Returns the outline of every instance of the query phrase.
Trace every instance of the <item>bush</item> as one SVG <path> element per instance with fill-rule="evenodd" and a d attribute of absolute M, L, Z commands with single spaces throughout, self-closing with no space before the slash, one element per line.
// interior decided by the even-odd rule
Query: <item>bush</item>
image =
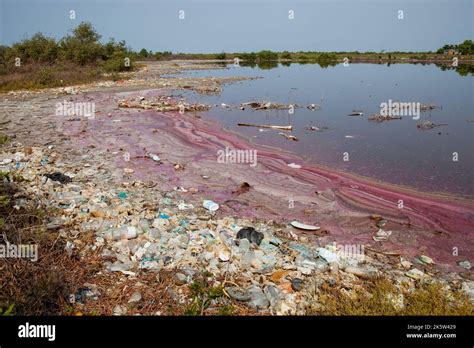
<path fill-rule="evenodd" d="M 291 53 L 287 51 L 285 51 L 281 53 L 281 58 L 284 59 L 291 59 L 292 57 L 291 58 Z"/>
<path fill-rule="evenodd" d="M 47 86 L 51 85 L 54 81 L 54 77 L 53 76 L 49 70 L 44 68 L 39 71 L 37 81 L 38 84 L 43 86 Z"/>
<path fill-rule="evenodd" d="M 69 35 L 60 40 L 60 46 L 62 50 L 63 57 L 80 65 L 85 65 L 95 63 L 98 59 L 102 57 L 104 48 L 100 43 L 99 40 L 101 36 L 96 32 L 90 23 L 86 22 L 82 22 L 78 27 L 73 30 L 73 36 Z"/>
<path fill-rule="evenodd" d="M 106 71 L 111 72 L 119 72 L 128 71 L 132 69 L 132 63 L 130 59 L 129 66 L 126 65 L 126 58 L 128 58 L 123 55 L 119 54 L 118 53 L 115 57 L 110 59 L 105 62 L 104 67 Z"/>
<path fill-rule="evenodd" d="M 274 52 L 267 50 L 263 50 L 257 53 L 257 59 L 260 61 L 274 61 L 278 60 L 278 54 Z"/>
<path fill-rule="evenodd" d="M 215 55 L 216 59 L 222 60 L 226 59 L 226 54 L 227 53 L 223 52 Z"/>
<path fill-rule="evenodd" d="M 59 54 L 59 46 L 54 38 L 49 38 L 40 33 L 34 35 L 30 39 L 26 39 L 19 43 L 13 45 L 10 54 L 12 56 L 21 58 L 22 63 L 53 63 L 58 58 Z"/>

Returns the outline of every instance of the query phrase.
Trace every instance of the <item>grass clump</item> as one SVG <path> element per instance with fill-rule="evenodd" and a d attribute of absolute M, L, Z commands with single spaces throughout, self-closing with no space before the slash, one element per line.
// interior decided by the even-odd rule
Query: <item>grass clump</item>
<path fill-rule="evenodd" d="M 0 135 L 0 145 L 2 145 L 6 144 L 10 141 L 10 137 L 7 135 Z"/>
<path fill-rule="evenodd" d="M 212 305 L 214 301 L 224 297 L 224 288 L 220 285 L 214 285 L 212 281 L 208 281 L 206 275 L 202 275 L 202 276 L 195 280 L 189 286 L 189 292 L 190 302 L 184 311 L 185 315 L 204 315 L 206 310 Z M 224 306 L 219 308 L 219 313 L 229 313 L 231 312 L 230 308 L 224 308 L 229 306 Z M 225 315 L 231 315 L 229 314 L 222 314 Z"/>
<path fill-rule="evenodd" d="M 383 316 L 406 315 L 474 315 L 474 306 L 462 291 L 447 291 L 442 284 L 436 282 L 419 284 L 413 291 L 403 291 L 386 278 L 380 278 L 373 281 L 366 281 L 361 288 L 353 290 L 349 293 L 342 288 L 336 286 L 331 287 L 324 283 L 320 288 L 316 296 L 315 303 L 308 308 L 308 314 L 317 315 L 379 315 Z"/>

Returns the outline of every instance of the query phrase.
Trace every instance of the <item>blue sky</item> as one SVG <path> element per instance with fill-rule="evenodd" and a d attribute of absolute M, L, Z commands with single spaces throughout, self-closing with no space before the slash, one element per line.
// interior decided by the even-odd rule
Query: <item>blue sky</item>
<path fill-rule="evenodd" d="M 227 52 L 258 51 L 264 49 L 298 51 L 382 51 L 414 51 L 435 50 L 447 43 L 457 43 L 474 37 L 474 0 L 252 0 L 49 0 L 0 0 L 0 43 L 9 45 L 40 31 L 47 35 L 60 38 L 82 21 L 90 21 L 105 40 L 112 37 L 118 40 L 124 39 L 135 51 L 144 47 L 152 51 L 194 52 Z M 69 10 L 74 10 L 77 16 L 74 20 L 69 18 Z M 184 10 L 185 20 L 179 18 L 179 10 Z M 294 19 L 288 19 L 290 10 L 294 10 Z M 403 10 L 403 19 L 398 18 L 398 10 Z"/>

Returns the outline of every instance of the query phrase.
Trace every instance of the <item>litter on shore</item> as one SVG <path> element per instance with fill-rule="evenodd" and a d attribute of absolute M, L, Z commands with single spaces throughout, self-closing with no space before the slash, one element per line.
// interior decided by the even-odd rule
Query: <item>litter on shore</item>
<path fill-rule="evenodd" d="M 297 221 L 293 221 L 291 222 L 291 226 L 293 226 L 295 228 L 303 230 L 308 230 L 312 231 L 319 230 L 320 228 L 319 226 L 307 225 L 308 224 L 301 223 Z"/>
<path fill-rule="evenodd" d="M 118 102 L 118 106 L 122 108 L 133 108 L 149 110 L 147 109 L 153 109 L 157 111 L 196 111 L 204 111 L 209 110 L 212 106 L 205 104 L 192 104 L 180 102 L 180 103 L 173 102 L 167 98 L 163 97 L 159 97 L 153 101 L 146 101 L 142 96 L 138 102 L 128 101 L 127 100 Z"/>

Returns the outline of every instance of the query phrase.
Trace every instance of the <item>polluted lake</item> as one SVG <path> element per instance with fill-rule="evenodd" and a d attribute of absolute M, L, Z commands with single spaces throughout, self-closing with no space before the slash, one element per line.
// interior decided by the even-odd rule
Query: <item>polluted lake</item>
<path fill-rule="evenodd" d="M 167 77 L 174 78 L 191 77 L 195 78 L 248 76 L 260 78 L 240 81 L 223 86 L 221 93 L 205 94 L 185 90 L 180 92 L 187 100 L 211 105 L 212 109 L 201 113 L 202 117 L 218 121 L 226 128 L 243 136 L 258 144 L 279 148 L 294 153 L 315 164 L 425 191 L 474 196 L 474 154 L 468 150 L 474 148 L 473 91 L 473 76 L 463 76 L 452 70 L 444 71 L 435 65 L 407 64 L 386 65 L 378 64 L 351 64 L 349 68 L 343 64 L 323 68 L 319 64 L 274 64 L 271 68 L 252 67 L 229 64 L 222 69 L 204 70 L 190 70 Z M 384 106 L 393 110 L 392 115 L 381 116 Z M 398 102 L 402 105 L 398 115 L 395 108 Z M 251 127 L 239 126 L 240 122 Z"/>

